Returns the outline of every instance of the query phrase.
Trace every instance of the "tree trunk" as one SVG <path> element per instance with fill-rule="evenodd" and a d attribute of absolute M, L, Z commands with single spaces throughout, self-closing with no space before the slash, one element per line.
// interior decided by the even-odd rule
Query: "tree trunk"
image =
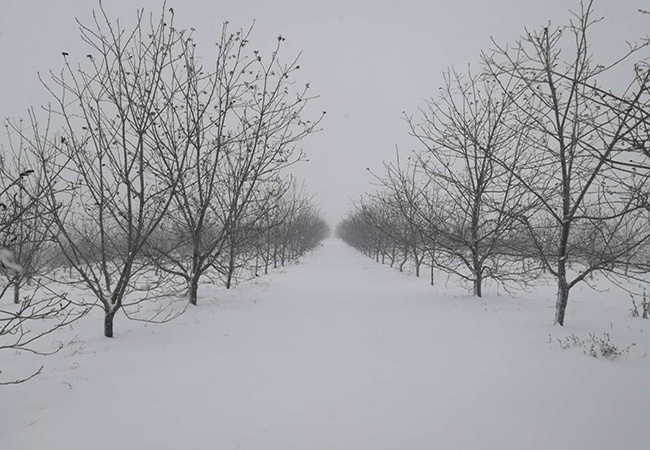
<path fill-rule="evenodd" d="M 235 253 L 235 246 L 231 245 L 229 258 L 228 269 L 226 284 L 226 289 L 230 289 L 232 284 L 233 275 L 234 275 L 236 258 Z"/>
<path fill-rule="evenodd" d="M 190 304 L 195 306 L 197 305 L 198 291 L 198 277 L 195 276 L 190 280 L 189 285 L 189 302 Z"/>
<path fill-rule="evenodd" d="M 481 297 L 482 297 L 482 271 L 479 270 L 475 275 L 475 278 L 473 284 L 473 292 L 474 296 Z"/>
<path fill-rule="evenodd" d="M 415 265 L 415 273 L 417 278 L 421 277 L 420 276 L 420 268 L 422 264 L 424 258 L 423 257 L 421 258 L 418 256 L 417 247 L 413 246 L 413 253 Z"/>
<path fill-rule="evenodd" d="M 558 289 L 557 294 L 556 309 L 555 324 L 557 325 L 564 326 L 565 314 L 566 308 L 568 303 L 569 293 L 569 287 L 566 281 L 563 277 L 558 277 Z"/>
<path fill-rule="evenodd" d="M 109 312 L 105 311 L 104 326 L 104 336 L 108 338 L 112 338 L 113 336 L 113 326 L 114 318 L 116 311 L 117 310 L 114 310 Z"/>
<path fill-rule="evenodd" d="M 472 248 L 472 268 L 475 276 L 474 281 L 473 294 L 478 297 L 482 297 L 482 271 L 483 273 L 482 264 L 479 259 L 478 246 L 477 241 L 474 241 Z"/>
<path fill-rule="evenodd" d="M 564 198 L 564 219 L 562 223 L 561 239 L 558 253 L 559 255 L 557 270 L 558 287 L 556 305 L 555 325 L 564 326 L 565 313 L 568 302 L 569 292 L 569 286 L 567 280 L 567 253 L 569 236 L 571 228 L 571 221 L 567 219 L 568 215 L 568 202 L 569 196 L 565 187 Z"/>
<path fill-rule="evenodd" d="M 17 280 L 15 283 L 14 281 L 14 304 L 19 304 L 20 302 L 20 284 Z"/>
<path fill-rule="evenodd" d="M 482 195 L 476 191 L 472 207 L 471 231 L 472 241 L 471 246 L 472 268 L 475 276 L 474 281 L 473 292 L 474 296 L 481 297 L 482 295 L 482 263 L 480 262 L 479 241 L 479 220 L 481 213 Z"/>
<path fill-rule="evenodd" d="M 401 272 L 403 272 L 403 267 L 407 261 L 409 259 L 405 257 L 405 259 L 400 263 L 399 270 Z"/>
<path fill-rule="evenodd" d="M 227 275 L 226 283 L 225 285 L 226 289 L 230 289 L 231 288 L 234 271 L 234 267 L 233 266 L 229 266 L 228 272 Z"/>

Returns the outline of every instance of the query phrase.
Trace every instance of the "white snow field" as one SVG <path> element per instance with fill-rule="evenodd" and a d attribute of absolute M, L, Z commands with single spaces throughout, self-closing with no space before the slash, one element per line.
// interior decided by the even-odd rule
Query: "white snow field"
<path fill-rule="evenodd" d="M 519 449 L 649 449 L 650 379 L 650 321 L 629 317 L 629 295 L 613 287 L 600 293 L 585 287 L 572 292 L 565 329 L 552 326 L 554 296 L 552 286 L 514 297 L 492 293 L 478 300 L 442 277 L 435 286 L 376 263 L 332 238 L 299 263 L 231 291 L 203 288 L 200 304 L 175 321 L 158 327 L 116 317 L 116 337 L 111 340 L 101 337 L 101 317 L 89 317 L 52 338 L 68 344 L 59 354 L 45 358 L 7 352 L 0 354 L 0 366 L 17 375 L 45 365 L 42 375 L 24 384 L 0 388 L 0 450 L 25 449 L 107 450 L 128 449 Z M 616 346 L 635 344 L 628 355 L 611 360 L 584 355 L 581 348 L 562 350 L 556 339 L 575 334 L 584 339 L 591 333 L 609 333 Z"/>

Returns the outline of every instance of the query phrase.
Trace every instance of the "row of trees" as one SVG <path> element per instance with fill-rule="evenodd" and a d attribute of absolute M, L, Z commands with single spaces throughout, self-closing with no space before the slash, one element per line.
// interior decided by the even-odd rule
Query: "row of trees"
<path fill-rule="evenodd" d="M 70 323 L 71 305 L 76 319 L 93 305 L 104 310 L 104 335 L 112 338 L 114 317 L 120 310 L 131 316 L 146 301 L 168 302 L 186 296 L 191 305 L 198 304 L 200 284 L 207 282 L 223 283 L 229 289 L 249 269 L 254 275 L 295 259 L 314 248 L 330 231 L 310 196 L 287 174 L 287 168 L 305 159 L 299 142 L 318 130 L 324 113 L 314 112 L 308 83 L 300 87 L 293 79 L 300 68 L 297 58 L 284 62 L 280 58 L 284 38 L 279 35 L 269 55 L 250 47 L 251 29 L 231 32 L 226 22 L 212 54 L 198 54 L 192 30 L 176 29 L 172 8 L 156 18 L 139 11 L 135 25 L 130 30 L 109 19 L 101 5 L 90 25 L 78 24 L 88 54 L 78 59 L 63 51 L 64 68 L 40 79 L 53 99 L 43 111 L 30 110 L 28 121 L 7 122 L 7 139 L 0 158 L 0 246 L 9 249 L 23 269 L 0 268 L 7 280 L 0 294 L 12 288 L 20 311 L 0 310 L 0 347 L 24 348 L 24 325 L 32 319 L 42 318 L 41 301 L 47 302 L 47 313 L 60 318 L 57 327 Z M 160 306 L 156 320 L 165 321 L 176 315 Z"/>
<path fill-rule="evenodd" d="M 494 49 L 483 53 L 479 73 L 448 70 L 438 96 L 427 102 L 418 117 L 406 116 L 411 134 L 423 146 L 406 160 L 386 164 L 383 173 L 375 174 L 381 189 L 363 199 L 337 228 L 340 236 L 355 247 L 379 259 L 413 261 L 417 276 L 423 262 L 473 283 L 473 294 L 481 297 L 484 281 L 490 279 L 507 287 L 525 286 L 543 274 L 553 276 L 557 284 L 556 324 L 563 325 L 570 290 L 595 272 L 604 272 L 614 277 L 629 277 L 646 270 L 650 236 L 649 171 L 650 68 L 644 55 L 649 43 L 646 39 L 634 45 L 612 63 L 598 64 L 587 39 L 591 30 L 600 20 L 593 17 L 592 1 L 584 3 L 566 26 L 529 31 L 515 45 L 503 46 L 494 43 Z M 600 81 L 613 80 L 608 87 Z"/>

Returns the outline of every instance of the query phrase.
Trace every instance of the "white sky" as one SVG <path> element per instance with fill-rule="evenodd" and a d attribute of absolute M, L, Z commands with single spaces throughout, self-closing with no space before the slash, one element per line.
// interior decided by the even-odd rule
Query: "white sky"
<path fill-rule="evenodd" d="M 579 9 L 579 0 L 435 0 L 371 1 L 337 0 L 323 1 L 169 0 L 166 5 L 174 7 L 177 28 L 196 28 L 198 45 L 207 50 L 216 39 L 223 21 L 228 20 L 233 28 L 248 27 L 253 20 L 257 21 L 251 45 L 262 50 L 273 44 L 280 33 L 287 39 L 283 53 L 287 60 L 302 50 L 301 76 L 311 83 L 312 93 L 319 94 L 318 109 L 327 111 L 322 131 L 306 140 L 303 146 L 312 161 L 296 170 L 316 197 L 331 225 L 335 225 L 348 208 L 350 198 L 356 198 L 371 187 L 366 167 L 381 171 L 382 162 L 393 158 L 396 144 L 403 153 L 418 145 L 408 136 L 401 112 L 416 113 L 424 98 L 435 95 L 441 83 L 443 71 L 452 64 L 461 69 L 470 63 L 477 66 L 480 51 L 490 49 L 490 36 L 502 43 L 513 42 L 525 28 L 539 28 L 550 20 L 555 24 L 566 23 L 570 9 Z M 37 71 L 59 70 L 62 65 L 61 51 L 70 52 L 71 61 L 80 61 L 87 52 L 79 38 L 75 17 L 87 23 L 98 2 L 86 0 L 0 0 L 0 117 L 24 117 L 28 107 L 47 103 L 48 95 L 37 79 Z M 621 54 L 627 40 L 633 41 L 650 33 L 650 17 L 639 14 L 638 9 L 650 9 L 650 0 L 595 0 L 596 13 L 605 17 L 592 36 L 592 45 L 604 55 Z M 159 12 L 162 2 L 158 0 L 104 0 L 105 7 L 113 18 L 133 20 L 137 7 Z"/>

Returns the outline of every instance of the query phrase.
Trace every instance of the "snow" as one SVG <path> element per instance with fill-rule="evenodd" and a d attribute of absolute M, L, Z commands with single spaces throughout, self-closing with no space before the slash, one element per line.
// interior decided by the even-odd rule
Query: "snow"
<path fill-rule="evenodd" d="M 542 286 L 513 298 L 492 290 L 485 299 L 477 299 L 441 276 L 432 288 L 428 282 L 375 263 L 333 238 L 298 264 L 241 285 L 234 291 L 203 286 L 198 306 L 174 321 L 160 326 L 127 321 L 121 314 L 116 318 L 114 340 L 103 339 L 101 317 L 89 317 L 54 337 L 66 344 L 60 353 L 43 359 L 29 354 L 0 353 L 0 365 L 7 375 L 27 372 L 46 364 L 42 374 L 26 384 L 0 388 L 0 448 L 5 449 L 283 449 L 577 449 L 648 448 L 648 442 L 650 321 L 629 317 L 629 295 L 597 279 L 602 292 L 583 287 L 572 290 L 565 328 L 553 327 L 554 285 Z M 575 333 L 582 338 L 607 332 L 619 347 L 635 343 L 629 355 L 612 360 L 585 356 L 580 349 L 562 350 L 556 340 Z"/>

